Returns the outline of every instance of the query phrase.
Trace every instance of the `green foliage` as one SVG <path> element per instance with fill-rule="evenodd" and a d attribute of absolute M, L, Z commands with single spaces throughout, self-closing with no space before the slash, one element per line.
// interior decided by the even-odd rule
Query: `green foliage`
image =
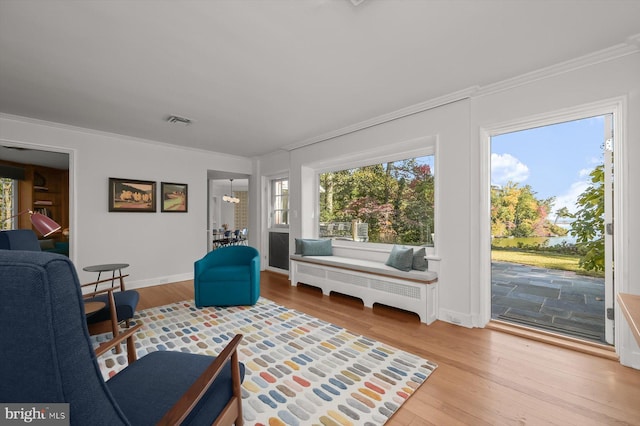
<path fill-rule="evenodd" d="M 434 179 L 430 167 L 413 158 L 405 160 L 321 174 L 320 179 L 320 222 L 355 222 L 367 223 L 369 241 L 376 242 L 407 244 L 424 244 L 430 241 L 430 236 L 433 231 L 434 199 Z"/>
<path fill-rule="evenodd" d="M 11 220 L 7 220 L 12 216 L 13 210 L 13 192 L 15 187 L 12 179 L 6 178 L 0 178 L 0 229 L 12 229 L 12 224 Z"/>
<path fill-rule="evenodd" d="M 590 186 L 577 198 L 578 211 L 574 216 L 575 220 L 572 223 L 570 234 L 577 238 L 577 243 L 585 253 L 580 260 L 580 266 L 588 271 L 603 271 L 605 266 L 604 257 L 605 252 L 604 237 L 604 214 L 605 210 L 604 197 L 604 165 L 599 165 L 590 173 L 591 181 Z"/>
<path fill-rule="evenodd" d="M 545 243 L 539 243 L 527 244 L 522 242 L 518 242 L 516 247 L 505 247 L 492 244 L 491 249 L 494 250 L 509 250 L 533 252 L 538 252 L 542 254 L 547 253 L 555 253 L 571 255 L 582 255 L 586 254 L 586 250 L 580 246 L 564 241 L 560 244 L 549 246 Z"/>
<path fill-rule="evenodd" d="M 570 212 L 566 206 L 561 208 L 556 211 L 556 218 L 554 222 L 555 225 L 560 218 L 568 217 L 572 217 L 572 216 Z"/>
<path fill-rule="evenodd" d="M 556 198 L 542 199 L 536 199 L 534 190 L 528 185 L 520 187 L 518 183 L 508 182 L 503 188 L 491 187 L 491 234 L 496 237 L 519 237 L 565 235 L 566 231 L 552 224 L 547 218 Z"/>

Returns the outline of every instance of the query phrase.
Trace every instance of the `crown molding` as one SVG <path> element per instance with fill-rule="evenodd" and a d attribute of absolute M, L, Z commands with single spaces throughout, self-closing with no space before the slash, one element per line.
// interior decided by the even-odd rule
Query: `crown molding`
<path fill-rule="evenodd" d="M 592 53 L 547 67 L 495 83 L 480 87 L 475 96 L 479 97 L 507 90 L 534 82 L 540 80 L 609 61 L 640 52 L 640 33 L 629 38 L 623 43 Z"/>
<path fill-rule="evenodd" d="M 631 45 L 635 45 L 640 51 L 640 34 L 636 34 L 627 38 L 626 43 L 626 44 Z"/>
<path fill-rule="evenodd" d="M 565 73 L 582 68 L 613 60 L 640 52 L 640 33 L 627 38 L 623 43 L 570 60 L 485 86 L 474 86 L 417 104 L 326 133 L 298 142 L 283 146 L 283 150 L 291 151 L 306 146 L 321 142 L 388 122 L 461 100 L 469 98 L 484 96 L 518 87 L 536 81 Z"/>
<path fill-rule="evenodd" d="M 54 122 L 35 118 L 4 113 L 0 112 L 0 119 L 54 128 L 74 132 L 129 141 L 144 144 L 152 145 L 158 147 L 162 147 L 173 150 L 184 150 L 204 154 L 211 154 L 232 159 L 239 159 L 246 160 L 251 158 L 197 148 L 172 144 L 164 142 L 127 135 L 104 131 L 76 126 L 63 123 Z"/>
<path fill-rule="evenodd" d="M 338 137 L 405 117 L 462 100 L 470 98 L 478 89 L 477 85 L 456 92 L 413 105 L 348 126 L 295 143 L 283 146 L 282 149 L 289 151 Z"/>

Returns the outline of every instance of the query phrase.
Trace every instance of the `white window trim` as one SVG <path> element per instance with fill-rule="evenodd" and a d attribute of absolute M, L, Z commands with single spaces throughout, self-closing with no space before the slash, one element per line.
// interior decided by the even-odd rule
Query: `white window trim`
<path fill-rule="evenodd" d="M 289 176 L 274 176 L 268 178 L 268 206 L 269 210 L 268 223 L 268 227 L 269 231 L 276 232 L 288 232 L 289 226 L 290 228 L 290 223 L 284 224 L 275 224 L 274 221 L 275 212 L 274 205 L 274 199 L 275 195 L 273 194 L 274 182 L 284 180 L 289 181 Z M 287 215 L 290 221 L 291 208 L 290 203 L 290 188 L 289 190 L 289 205 L 287 209 Z"/>
<path fill-rule="evenodd" d="M 434 229 L 437 236 L 439 211 L 438 204 L 439 192 L 438 175 L 439 165 L 437 152 L 438 142 L 438 136 L 425 136 L 396 144 L 392 143 L 381 149 L 359 153 L 305 165 L 314 171 L 313 191 L 314 213 L 315 218 L 320 217 L 319 183 L 319 176 L 324 173 L 390 162 L 399 161 L 406 159 L 434 155 L 434 179 L 435 202 L 434 211 Z M 337 247 L 343 247 L 361 251 L 390 252 L 394 244 L 334 240 L 333 245 Z M 436 247 L 426 247 L 428 258 L 439 259 L 436 253 Z M 319 230 L 317 220 L 311 238 L 318 238 Z M 405 146 L 414 147 L 401 150 Z"/>

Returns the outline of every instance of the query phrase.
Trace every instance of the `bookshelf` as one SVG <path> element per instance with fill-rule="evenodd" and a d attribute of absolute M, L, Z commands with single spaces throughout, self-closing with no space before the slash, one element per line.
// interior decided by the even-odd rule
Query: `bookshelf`
<path fill-rule="evenodd" d="M 19 210 L 32 209 L 36 212 L 46 215 L 61 225 L 63 229 L 69 228 L 69 175 L 68 170 L 64 170 L 34 165 L 25 165 L 25 179 L 18 182 Z M 19 229 L 32 228 L 28 215 L 24 215 L 19 218 Z M 57 233 L 51 237 L 60 242 L 66 238 L 60 233 Z"/>

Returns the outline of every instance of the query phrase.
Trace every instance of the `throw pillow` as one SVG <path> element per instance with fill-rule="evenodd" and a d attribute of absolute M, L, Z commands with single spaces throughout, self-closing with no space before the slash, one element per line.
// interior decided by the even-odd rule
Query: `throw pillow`
<path fill-rule="evenodd" d="M 333 255 L 332 248 L 332 243 L 331 239 L 326 239 L 324 240 L 302 240 L 301 255 L 304 256 L 329 256 Z"/>
<path fill-rule="evenodd" d="M 295 250 L 294 254 L 300 255 L 301 253 L 302 255 L 302 241 L 322 241 L 324 240 L 314 239 L 308 239 L 296 238 L 295 241 Z"/>
<path fill-rule="evenodd" d="M 385 264 L 405 272 L 411 270 L 413 262 L 413 248 L 406 248 L 395 245 L 394 246 Z"/>
<path fill-rule="evenodd" d="M 426 271 L 428 268 L 428 264 L 425 258 L 426 254 L 426 250 L 424 247 L 414 251 L 413 256 L 412 269 L 422 271 Z"/>

